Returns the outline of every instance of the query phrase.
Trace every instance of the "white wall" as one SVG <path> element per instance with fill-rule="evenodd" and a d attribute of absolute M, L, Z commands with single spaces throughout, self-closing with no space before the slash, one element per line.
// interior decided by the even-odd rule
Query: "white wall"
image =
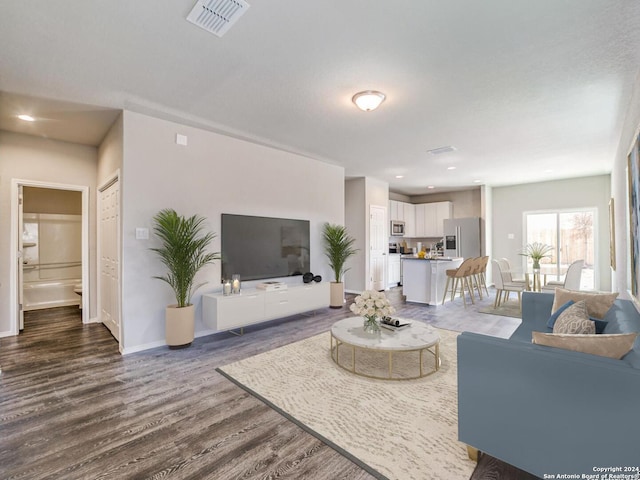
<path fill-rule="evenodd" d="M 615 215 L 616 269 L 612 274 L 613 291 L 619 291 L 622 298 L 630 298 L 630 254 L 629 231 L 629 219 L 627 165 L 627 157 L 634 140 L 639 133 L 640 123 L 640 72 L 636 79 L 632 99 L 629 105 L 611 176 L 611 187 L 612 195 L 615 200 Z"/>
<path fill-rule="evenodd" d="M 122 168 L 123 148 L 123 115 L 121 114 L 111 127 L 98 149 L 97 183 L 99 187 L 103 185 L 117 171 Z"/>
<path fill-rule="evenodd" d="M 18 179 L 78 186 L 88 186 L 90 194 L 90 212 L 95 212 L 95 198 L 97 155 L 97 148 L 4 131 L 0 131 L 0 221 L 2 225 L 0 232 L 0 336 L 10 333 L 12 320 L 9 313 L 10 305 L 14 300 L 10 295 L 10 284 L 15 282 L 10 273 L 10 253 L 11 183 L 12 179 Z M 92 286 L 90 300 L 90 317 L 96 317 L 95 293 L 96 273 L 95 242 L 95 216 L 90 215 L 89 223 L 90 231 L 89 241 L 90 247 L 90 281 Z"/>
<path fill-rule="evenodd" d="M 492 191 L 493 205 L 492 258 L 507 258 L 517 266 L 523 261 L 519 254 L 526 243 L 523 238 L 524 212 L 595 207 L 597 212 L 596 243 L 598 261 L 596 289 L 608 291 L 611 287 L 609 268 L 609 236 L 608 205 L 610 198 L 610 175 L 604 175 L 504 187 L 494 187 Z M 508 238 L 508 234 L 514 234 L 513 240 Z"/>
<path fill-rule="evenodd" d="M 229 213 L 311 220 L 311 271 L 329 281 L 330 275 L 322 246 L 322 225 L 326 222 L 344 224 L 344 169 L 304 157 L 191 127 L 131 112 L 124 111 L 124 140 L 122 213 L 123 271 L 123 340 L 125 353 L 164 343 L 164 307 L 174 302 L 173 294 L 166 284 L 151 277 L 163 273 L 162 264 L 148 248 L 158 244 L 154 237 L 147 241 L 135 239 L 135 227 L 152 227 L 152 217 L 162 208 L 173 208 L 179 213 L 187 215 L 199 214 L 207 218 L 207 225 L 213 232 L 220 233 L 220 214 Z M 208 331 L 201 321 L 201 294 L 220 289 L 220 263 L 216 262 L 202 271 L 198 279 L 211 282 L 196 293 L 192 300 L 196 307 L 196 334 Z M 188 136 L 188 147 L 180 146 L 175 143 L 176 133 Z M 212 244 L 212 251 L 220 251 L 219 235 Z M 260 252 L 247 252 L 248 255 L 260 255 Z"/>

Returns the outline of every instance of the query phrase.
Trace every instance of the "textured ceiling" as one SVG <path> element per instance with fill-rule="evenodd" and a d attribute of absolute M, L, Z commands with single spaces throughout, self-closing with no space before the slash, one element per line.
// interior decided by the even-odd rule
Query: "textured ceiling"
<path fill-rule="evenodd" d="M 185 21 L 195 0 L 25 1 L 0 2 L 0 90 L 21 96 L 34 96 L 117 109 L 128 108 L 221 131 L 344 166 L 347 176 L 370 176 L 388 182 L 392 191 L 413 195 L 481 184 L 501 185 L 609 173 L 640 64 L 640 2 L 628 0 L 541 0 L 534 2 L 456 0 L 342 1 L 309 2 L 248 0 L 252 7 L 221 39 Z M 386 93 L 388 99 L 375 112 L 362 113 L 349 101 L 354 93 L 372 88 Z M 457 151 L 433 157 L 426 150 L 453 145 Z"/>

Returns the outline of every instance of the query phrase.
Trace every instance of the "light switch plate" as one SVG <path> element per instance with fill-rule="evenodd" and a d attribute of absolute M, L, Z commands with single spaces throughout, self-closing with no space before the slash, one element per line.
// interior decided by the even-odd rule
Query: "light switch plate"
<path fill-rule="evenodd" d="M 513 238 L 514 240 L 515 236 L 513 233 L 509 233 L 508 235 L 508 239 L 512 240 Z"/>
<path fill-rule="evenodd" d="M 135 238 L 139 240 L 145 240 L 149 239 L 149 230 L 150 229 L 146 228 L 137 227 L 135 231 Z"/>

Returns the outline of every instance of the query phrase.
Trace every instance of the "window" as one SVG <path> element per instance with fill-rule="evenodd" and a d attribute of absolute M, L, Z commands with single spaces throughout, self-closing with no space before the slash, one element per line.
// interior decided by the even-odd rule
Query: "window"
<path fill-rule="evenodd" d="M 525 213 L 525 233 L 526 243 L 540 242 L 552 246 L 553 250 L 548 257 L 541 261 L 541 273 L 546 276 L 546 280 L 561 280 L 570 264 L 577 260 L 584 260 L 584 267 L 582 272 L 580 290 L 595 290 L 595 233 L 596 213 L 595 209 L 579 210 L 538 213 Z M 532 260 L 527 257 L 527 268 L 532 269 Z"/>

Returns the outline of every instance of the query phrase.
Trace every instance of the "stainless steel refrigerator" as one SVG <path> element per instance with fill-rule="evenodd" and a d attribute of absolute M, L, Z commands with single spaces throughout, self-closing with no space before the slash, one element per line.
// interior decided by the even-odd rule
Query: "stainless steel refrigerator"
<path fill-rule="evenodd" d="M 462 257 L 464 258 L 480 256 L 480 219 L 476 217 L 470 218 L 461 218 L 444 220 L 444 255 L 448 257 Z"/>

